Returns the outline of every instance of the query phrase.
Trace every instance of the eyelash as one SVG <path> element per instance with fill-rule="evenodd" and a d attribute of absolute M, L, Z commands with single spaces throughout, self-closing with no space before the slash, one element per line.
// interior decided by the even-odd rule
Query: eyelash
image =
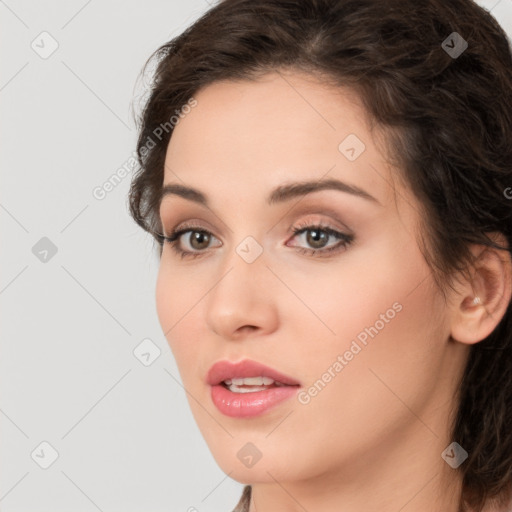
<path fill-rule="evenodd" d="M 327 257 L 334 253 L 340 252 L 342 249 L 346 249 L 354 240 L 354 236 L 350 234 L 345 234 L 334 229 L 327 225 L 321 223 L 317 224 L 312 224 L 302 223 L 292 229 L 293 234 L 293 238 L 305 232 L 314 230 L 321 231 L 329 235 L 340 239 L 340 242 L 326 249 L 311 249 L 296 247 L 294 248 L 300 253 L 318 257 Z M 161 235 L 159 236 L 164 242 L 169 244 L 172 248 L 182 259 L 186 257 L 195 258 L 204 255 L 206 251 L 191 252 L 180 249 L 177 242 L 182 235 L 188 232 L 198 232 L 203 234 L 212 235 L 209 231 L 198 226 L 190 225 L 186 225 L 180 229 L 173 231 L 168 237 Z M 323 254 L 321 256 L 317 256 L 318 252 Z"/>

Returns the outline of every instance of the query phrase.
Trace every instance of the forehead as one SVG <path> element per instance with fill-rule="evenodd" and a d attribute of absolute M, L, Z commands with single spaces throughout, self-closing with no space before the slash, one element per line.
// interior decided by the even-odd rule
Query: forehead
<path fill-rule="evenodd" d="M 224 195 L 228 187 L 245 196 L 267 196 L 267 192 L 285 182 L 334 178 L 368 190 L 384 205 L 391 193 L 388 165 L 370 130 L 366 114 L 354 92 L 344 88 L 330 86 L 310 76 L 299 73 L 272 72 L 254 81 L 219 81 L 207 86 L 194 95 L 197 105 L 181 118 L 175 128 L 167 149 L 164 182 L 183 183 L 203 190 L 207 187 L 209 195 Z"/>

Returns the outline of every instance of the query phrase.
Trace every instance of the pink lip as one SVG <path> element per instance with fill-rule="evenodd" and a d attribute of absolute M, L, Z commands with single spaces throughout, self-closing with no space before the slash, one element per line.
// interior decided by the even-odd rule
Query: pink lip
<path fill-rule="evenodd" d="M 295 385 L 300 385 L 300 383 L 290 377 L 260 363 L 246 359 L 236 363 L 225 360 L 216 362 L 208 372 L 206 382 L 211 385 L 217 385 L 227 379 L 253 377 L 263 376 L 271 378 L 278 382 L 292 386 Z"/>
<path fill-rule="evenodd" d="M 253 417 L 262 414 L 275 406 L 279 403 L 295 395 L 300 386 L 286 386 L 270 388 L 265 390 L 247 393 L 235 393 L 226 388 L 221 384 L 211 386 L 211 399 L 220 412 L 227 416 L 239 418 L 244 418 Z"/>
<path fill-rule="evenodd" d="M 289 377 L 273 369 L 259 363 L 249 360 L 244 360 L 238 363 L 232 363 L 228 361 L 220 361 L 214 364 L 210 369 L 207 376 L 207 382 L 211 387 L 211 399 L 220 412 L 230 417 L 245 418 L 257 416 L 272 408 L 281 402 L 295 395 L 301 384 Z M 226 379 L 250 377 L 258 376 L 266 376 L 286 385 L 248 393 L 233 393 L 221 383 Z"/>

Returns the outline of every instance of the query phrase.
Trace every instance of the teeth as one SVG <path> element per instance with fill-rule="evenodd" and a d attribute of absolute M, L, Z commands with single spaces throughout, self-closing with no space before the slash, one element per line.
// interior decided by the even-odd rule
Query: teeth
<path fill-rule="evenodd" d="M 227 379 L 224 381 L 228 386 L 232 384 L 239 386 L 245 385 L 252 386 L 268 386 L 276 382 L 272 379 L 267 377 L 251 377 L 249 378 L 239 378 Z"/>
<path fill-rule="evenodd" d="M 277 387 L 285 385 L 275 381 L 272 378 L 259 376 L 260 377 L 240 378 L 226 379 L 224 382 L 230 391 L 237 393 L 248 393 L 260 391 L 268 389 L 273 385 Z"/>
<path fill-rule="evenodd" d="M 228 388 L 231 392 L 238 393 L 250 393 L 269 389 L 269 386 L 258 386 L 244 387 L 240 387 L 234 384 L 232 384 L 228 386 Z"/>

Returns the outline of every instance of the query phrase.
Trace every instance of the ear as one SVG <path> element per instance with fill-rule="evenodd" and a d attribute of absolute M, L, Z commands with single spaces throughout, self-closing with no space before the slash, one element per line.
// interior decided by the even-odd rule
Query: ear
<path fill-rule="evenodd" d="M 481 245 L 474 245 L 471 249 L 476 260 L 471 271 L 471 281 L 463 278 L 458 293 L 455 297 L 453 305 L 451 327 L 451 336 L 454 340 L 467 344 L 474 344 L 484 339 L 492 333 L 503 317 L 511 300 L 512 290 L 512 265 L 510 252 L 496 249 Z M 490 237 L 504 247 L 509 247 L 506 238 L 500 233 L 492 233 Z"/>

